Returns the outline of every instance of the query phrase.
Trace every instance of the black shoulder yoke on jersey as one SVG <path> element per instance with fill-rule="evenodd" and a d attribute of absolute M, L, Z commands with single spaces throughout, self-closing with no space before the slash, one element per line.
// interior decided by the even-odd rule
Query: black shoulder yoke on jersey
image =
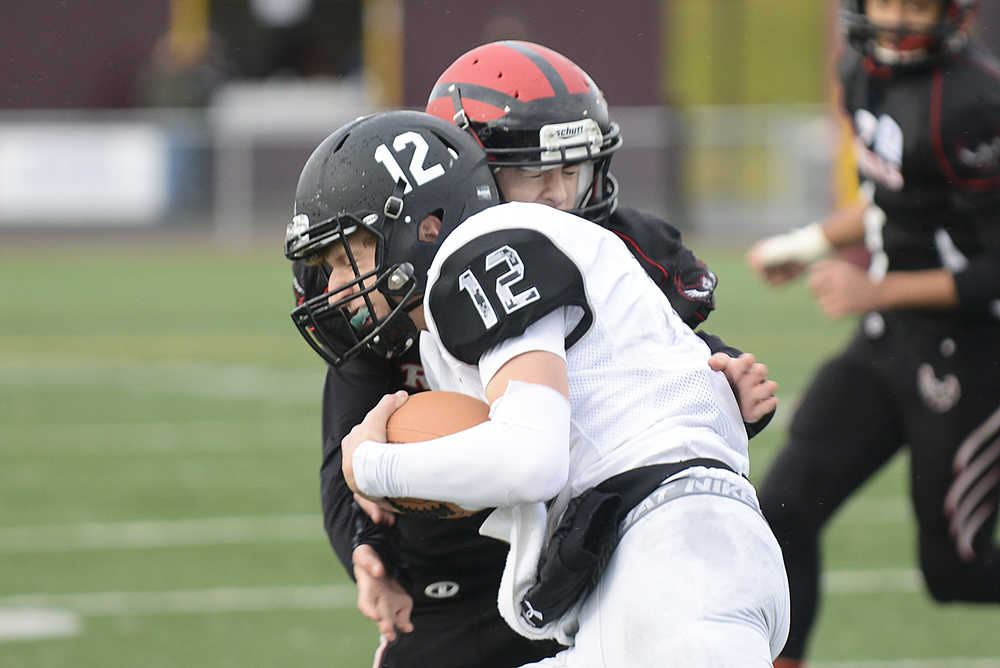
<path fill-rule="evenodd" d="M 954 65 L 936 74 L 932 82 L 932 94 L 940 107 L 931 121 L 937 121 L 935 141 L 935 149 L 943 175 L 959 189 L 968 192 L 1000 192 L 1000 61 L 974 43 L 956 58 Z M 989 205 L 995 211 L 996 202 L 994 198 Z"/>
<path fill-rule="evenodd" d="M 432 287 L 428 303 L 444 347 L 456 358 L 468 364 L 476 364 L 484 352 L 504 340 L 520 336 L 529 325 L 559 307 L 571 305 L 582 307 L 585 316 L 567 337 L 566 348 L 572 346 L 590 328 L 592 317 L 580 271 L 574 262 L 546 236 L 534 230 L 518 228 L 488 233 L 472 240 L 454 252 L 443 262 L 438 279 Z"/>
<path fill-rule="evenodd" d="M 717 285 L 717 277 L 682 243 L 681 232 L 664 220 L 628 207 L 619 206 L 606 223 L 606 227 L 623 241 L 638 262 L 668 299 L 676 312 L 690 328 L 695 329 L 706 319 L 715 307 L 714 292 Z"/>

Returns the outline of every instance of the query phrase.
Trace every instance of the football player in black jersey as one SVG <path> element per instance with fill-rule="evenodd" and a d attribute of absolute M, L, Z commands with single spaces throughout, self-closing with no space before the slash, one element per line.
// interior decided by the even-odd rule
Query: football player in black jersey
<path fill-rule="evenodd" d="M 993 542 L 1000 472 L 1000 64 L 968 37 L 976 2 L 966 0 L 860 0 L 842 3 L 848 44 L 841 67 L 842 105 L 853 127 L 862 199 L 818 223 L 756 243 L 748 253 L 748 262 L 768 283 L 779 284 L 808 269 L 808 283 L 822 309 L 831 317 L 861 315 L 860 327 L 848 347 L 822 367 L 803 397 L 790 426 L 789 441 L 770 470 L 761 491 L 762 506 L 783 547 L 792 593 L 792 627 L 781 665 L 798 666 L 805 653 L 819 598 L 820 532 L 842 503 L 905 445 L 910 449 L 911 496 L 918 523 L 919 560 L 929 592 L 938 601 L 1000 602 L 1000 556 Z M 828 251 L 864 241 L 872 257 L 867 272 L 846 261 L 822 258 Z"/>
<path fill-rule="evenodd" d="M 428 389 L 418 353 L 415 347 L 388 360 L 366 353 L 327 373 L 323 396 L 321 490 L 325 526 L 334 551 L 359 583 L 359 609 L 377 622 L 386 640 L 376 665 L 509 666 L 556 652 L 557 644 L 528 641 L 513 633 L 496 613 L 495 594 L 508 546 L 477 533 L 484 516 L 445 521 L 411 516 L 395 517 L 351 496 L 341 473 L 340 441 L 383 394 L 400 389 L 415 392 Z M 609 120 L 603 96 L 587 75 L 567 58 L 541 46 L 518 42 L 503 42 L 478 47 L 460 57 L 441 77 L 431 93 L 427 110 L 469 129 L 486 148 L 506 199 L 532 201 L 575 211 L 617 233 L 688 325 L 695 329 L 714 308 L 715 276 L 681 242 L 680 232 L 663 221 L 618 204 L 618 186 L 608 169 L 611 156 L 622 143 L 618 126 Z M 744 413 L 751 435 L 762 429 L 773 413 L 775 383 L 766 380 L 766 368 L 710 334 L 699 333 L 714 351 L 727 353 L 713 358 L 713 365 L 727 373 L 748 409 Z M 324 292 L 328 281 L 324 268 L 297 261 L 293 265 L 297 305 Z M 472 61 L 503 70 L 502 82 L 518 91 L 519 101 L 501 89 L 491 89 Z M 383 152 L 380 163 L 401 172 L 416 155 L 417 146 L 401 145 L 410 155 L 397 161 Z M 498 96 L 508 100 L 502 114 L 489 106 Z M 527 100 L 531 87 L 548 91 Z M 542 141 L 549 142 L 552 153 L 542 152 Z"/>

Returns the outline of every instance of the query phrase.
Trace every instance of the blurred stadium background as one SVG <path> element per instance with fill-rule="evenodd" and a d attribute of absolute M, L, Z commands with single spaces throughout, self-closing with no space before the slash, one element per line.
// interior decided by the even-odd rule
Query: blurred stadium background
<path fill-rule="evenodd" d="M 290 280 L 280 249 L 299 169 L 314 146 L 334 128 L 360 114 L 391 106 L 421 107 L 437 74 L 462 52 L 481 42 L 515 37 L 547 44 L 578 62 L 601 84 L 626 140 L 613 162 L 626 202 L 670 219 L 720 276 L 719 307 L 706 327 L 769 363 L 783 402 L 777 422 L 752 444 L 755 476 L 765 473 L 797 395 L 820 360 L 844 341 L 852 323 L 825 321 L 801 286 L 768 292 L 750 277 L 740 258 L 747 240 L 815 218 L 850 192 L 850 175 L 839 156 L 839 130 L 829 113 L 837 2 L 774 0 L 560 0 L 483 3 L 449 0 L 5 0 L 0 28 L 0 604 L 0 666 L 368 666 L 377 633 L 354 609 L 354 588 L 326 544 L 318 509 L 320 364 L 289 325 Z M 841 512 L 827 537 L 827 599 L 815 642 L 815 667 L 1000 667 L 996 609 L 931 604 L 917 573 L 902 457 Z M 981 37 L 1000 52 L 1000 5 L 987 0 L 981 13 Z"/>

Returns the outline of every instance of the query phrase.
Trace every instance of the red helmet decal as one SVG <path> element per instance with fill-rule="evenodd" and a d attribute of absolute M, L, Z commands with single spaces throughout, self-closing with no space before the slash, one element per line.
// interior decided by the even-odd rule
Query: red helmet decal
<path fill-rule="evenodd" d="M 525 42 L 508 41 L 491 43 L 474 49 L 459 57 L 441 76 L 434 87 L 449 83 L 470 84 L 497 91 L 505 95 L 526 102 L 541 98 L 551 97 L 562 91 L 572 94 L 586 93 L 592 89 L 592 83 L 583 71 L 571 61 L 556 52 L 536 44 Z"/>
<path fill-rule="evenodd" d="M 552 66 L 560 76 L 569 94 L 583 94 L 590 91 L 593 83 L 580 67 L 558 52 L 536 44 L 525 42 L 515 42 L 518 46 L 535 52 Z"/>
<path fill-rule="evenodd" d="M 554 95 L 553 87 L 543 74 L 528 57 L 499 44 L 490 44 L 465 54 L 443 73 L 438 83 L 451 83 L 472 84 L 496 90 L 508 96 L 527 101 Z"/>

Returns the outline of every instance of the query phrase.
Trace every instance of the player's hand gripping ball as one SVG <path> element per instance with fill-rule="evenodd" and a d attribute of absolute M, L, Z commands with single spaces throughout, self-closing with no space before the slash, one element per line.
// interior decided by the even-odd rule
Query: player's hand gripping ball
<path fill-rule="evenodd" d="M 455 433 L 485 422 L 489 417 L 489 405 L 480 400 L 460 393 L 441 391 L 427 391 L 411 395 L 402 406 L 393 412 L 386 425 L 388 441 L 392 443 L 410 443 L 424 441 Z M 400 513 L 440 519 L 455 519 L 472 515 L 475 511 L 466 510 L 455 504 L 407 497 L 385 499 Z"/>

